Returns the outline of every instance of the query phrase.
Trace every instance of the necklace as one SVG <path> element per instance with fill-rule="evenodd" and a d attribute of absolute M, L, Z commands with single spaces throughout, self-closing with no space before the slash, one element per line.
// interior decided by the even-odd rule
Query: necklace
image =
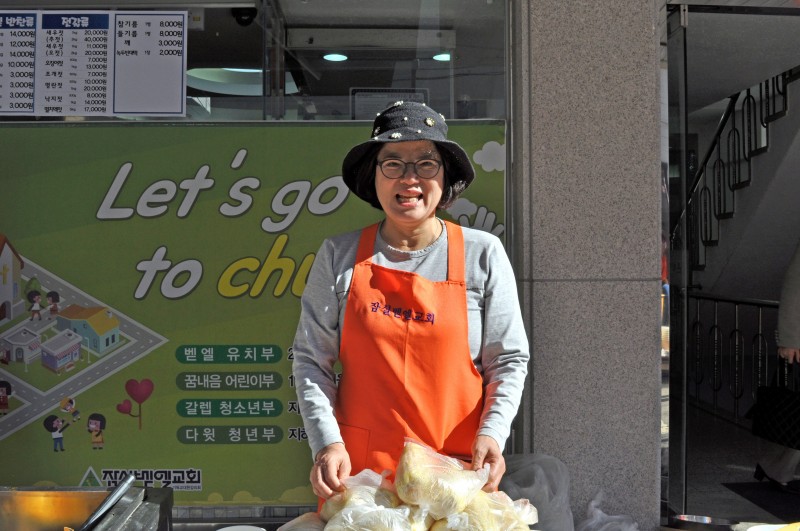
<path fill-rule="evenodd" d="M 438 222 L 434 227 L 432 234 L 428 237 L 426 242 L 422 245 L 416 244 L 409 244 L 410 239 L 404 239 L 400 238 L 401 243 L 397 244 L 388 237 L 385 230 L 385 220 L 381 222 L 380 231 L 381 238 L 385 241 L 387 245 L 393 249 L 405 252 L 416 251 L 424 249 L 428 247 L 438 239 L 444 229 L 443 222 L 438 218 L 433 218 Z"/>

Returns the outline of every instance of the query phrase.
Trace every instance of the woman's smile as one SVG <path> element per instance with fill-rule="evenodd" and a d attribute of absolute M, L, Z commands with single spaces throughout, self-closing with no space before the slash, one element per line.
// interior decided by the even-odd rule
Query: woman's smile
<path fill-rule="evenodd" d="M 423 193 L 407 192 L 402 192 L 395 195 L 396 199 L 399 204 L 405 206 L 413 207 L 423 200 Z"/>

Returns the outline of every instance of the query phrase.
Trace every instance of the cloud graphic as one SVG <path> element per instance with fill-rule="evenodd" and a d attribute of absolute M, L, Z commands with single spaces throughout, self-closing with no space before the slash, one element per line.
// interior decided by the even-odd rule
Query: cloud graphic
<path fill-rule="evenodd" d="M 239 491 L 234 494 L 233 498 L 233 502 L 244 503 L 262 502 L 261 498 L 255 496 L 248 491 Z"/>
<path fill-rule="evenodd" d="M 259 503 L 264 501 L 248 491 L 237 491 L 233 496 L 232 500 L 225 500 L 223 495 L 218 492 L 208 493 L 207 501 L 211 503 L 218 504 L 229 501 L 240 503 Z"/>
<path fill-rule="evenodd" d="M 446 211 L 462 226 L 469 227 L 488 232 L 500 236 L 504 231 L 504 224 L 495 224 L 497 221 L 497 215 L 484 206 L 479 206 L 467 199 L 463 198 L 459 198 Z M 469 219 L 474 215 L 474 219 Z"/>
<path fill-rule="evenodd" d="M 484 144 L 482 149 L 474 153 L 473 158 L 474 162 L 482 167 L 483 170 L 488 172 L 495 171 L 505 171 L 505 146 L 494 141 L 491 141 Z"/>
<path fill-rule="evenodd" d="M 281 495 L 278 501 L 285 503 L 300 504 L 316 504 L 317 498 L 310 485 L 285 490 Z"/>

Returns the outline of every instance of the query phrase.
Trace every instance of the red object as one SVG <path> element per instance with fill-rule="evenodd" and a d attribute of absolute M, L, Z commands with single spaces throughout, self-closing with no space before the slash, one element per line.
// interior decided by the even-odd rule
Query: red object
<path fill-rule="evenodd" d="M 148 379 L 144 379 L 140 381 L 133 379 L 131 379 L 126 382 L 125 387 L 126 391 L 133 400 L 140 404 L 144 402 L 149 398 L 153 391 L 154 385 L 152 381 Z"/>
<path fill-rule="evenodd" d="M 118 412 L 125 414 L 130 414 L 132 407 L 130 400 L 126 399 L 121 402 L 121 403 L 117 404 L 116 408 Z"/>

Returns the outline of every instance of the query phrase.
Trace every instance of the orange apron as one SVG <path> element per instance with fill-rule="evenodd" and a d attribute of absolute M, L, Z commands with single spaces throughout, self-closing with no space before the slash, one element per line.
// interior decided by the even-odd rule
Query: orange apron
<path fill-rule="evenodd" d="M 394 270 L 373 264 L 372 259 L 378 224 L 362 229 L 345 313 L 340 348 L 342 371 L 335 411 L 345 445 L 350 457 L 353 475 L 366 468 L 381 473 L 388 469 L 393 477 L 406 437 L 411 437 L 430 446 L 440 453 L 471 459 L 471 447 L 479 426 L 483 403 L 482 379 L 471 358 L 468 341 L 464 243 L 461 227 L 446 221 L 448 244 L 448 272 L 446 281 L 432 282 L 415 273 Z"/>

